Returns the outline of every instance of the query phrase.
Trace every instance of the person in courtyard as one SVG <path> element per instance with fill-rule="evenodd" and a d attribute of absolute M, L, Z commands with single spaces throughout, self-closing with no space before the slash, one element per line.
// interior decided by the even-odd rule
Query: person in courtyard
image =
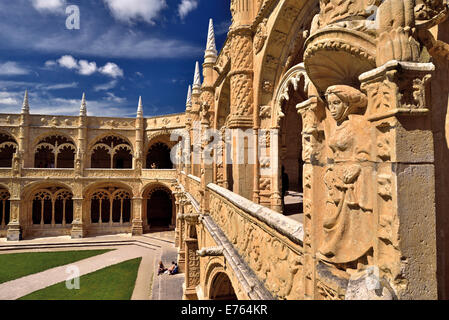
<path fill-rule="evenodd" d="M 172 264 L 170 268 L 168 268 L 167 272 L 168 274 L 172 274 L 172 273 L 175 269 L 177 266 L 177 264 L 173 261 L 172 260 Z"/>
<path fill-rule="evenodd" d="M 158 275 L 160 275 L 167 271 L 167 268 L 164 267 L 166 266 L 164 266 L 162 261 L 160 261 L 158 271 Z"/>
<path fill-rule="evenodd" d="M 170 275 L 174 275 L 178 273 L 179 271 L 179 269 L 177 263 L 174 263 L 174 267 L 172 271 L 170 271 Z"/>

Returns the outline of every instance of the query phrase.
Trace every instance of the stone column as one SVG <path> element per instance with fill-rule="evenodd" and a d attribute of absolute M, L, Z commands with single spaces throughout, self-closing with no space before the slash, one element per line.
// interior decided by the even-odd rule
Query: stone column
<path fill-rule="evenodd" d="M 22 240 L 22 229 L 20 224 L 20 220 L 21 200 L 18 198 L 14 198 L 14 197 L 11 193 L 10 204 L 10 221 L 8 225 L 7 236 L 7 240 L 10 241 L 17 241 Z"/>
<path fill-rule="evenodd" d="M 316 284 L 315 277 L 315 252 L 316 248 L 314 240 L 315 239 L 314 226 L 314 210 L 313 205 L 314 193 L 319 193 L 319 189 L 313 187 L 319 182 L 319 178 L 314 167 L 317 163 L 316 162 L 320 147 L 318 141 L 322 140 L 324 134 L 323 130 L 319 130 L 319 123 L 324 115 L 324 103 L 317 97 L 312 97 L 306 101 L 297 105 L 297 109 L 303 120 L 303 130 L 302 134 L 303 140 L 303 153 L 302 155 L 304 163 L 303 172 L 303 185 L 304 189 L 303 198 L 304 218 L 303 222 L 304 232 L 303 248 L 304 252 L 304 299 L 315 299 L 315 288 Z"/>
<path fill-rule="evenodd" d="M 140 197 L 136 197 L 132 199 L 132 210 L 133 214 L 132 227 L 132 235 L 135 236 L 139 236 L 143 234 L 143 230 L 142 211 L 142 207 L 143 199 Z"/>
<path fill-rule="evenodd" d="M 83 207 L 84 199 L 81 197 L 77 198 L 73 198 L 73 213 L 74 213 L 72 225 L 71 236 L 72 239 L 76 239 L 83 238 L 85 235 L 85 229 L 83 221 Z"/>
<path fill-rule="evenodd" d="M 185 207 L 187 203 L 187 201 L 185 196 L 184 193 L 181 197 L 180 202 L 180 212 L 178 213 L 177 220 L 177 229 L 179 229 L 179 236 L 178 259 L 178 264 L 180 272 L 184 272 L 185 270 L 185 243 L 186 225 L 184 217 Z"/>
<path fill-rule="evenodd" d="M 78 121 L 78 126 L 77 153 L 75 159 L 75 172 L 77 176 L 84 176 L 84 169 L 86 168 L 87 160 L 87 133 L 88 129 L 87 108 L 85 94 L 83 94 Z"/>
<path fill-rule="evenodd" d="M 391 61 L 378 68 L 361 75 L 362 88 L 369 98 L 367 116 L 375 131 L 377 178 L 377 191 L 375 207 L 377 226 L 377 240 L 374 250 L 374 263 L 378 266 L 380 277 L 386 279 L 400 299 L 437 299 L 436 260 L 435 173 L 433 139 L 431 128 L 431 106 L 429 85 L 434 67 L 432 63 L 418 63 Z"/>
<path fill-rule="evenodd" d="M 198 240 L 196 234 L 196 225 L 198 221 L 199 214 L 186 214 L 185 219 L 187 226 L 186 230 L 187 232 L 185 241 L 186 249 L 185 274 L 185 288 L 183 298 L 185 300 L 197 300 L 196 288 L 200 282 L 200 264 L 199 257 L 197 253 L 198 247 Z"/>
<path fill-rule="evenodd" d="M 233 176 L 233 191 L 238 194 L 248 199 L 253 199 L 253 187 L 254 181 L 252 168 L 255 164 L 249 164 L 248 160 L 255 155 L 249 153 L 253 151 L 253 146 L 249 140 L 246 146 L 242 137 L 242 131 L 249 129 L 253 129 L 253 112 L 254 108 L 253 87 L 253 30 L 247 25 L 236 23 L 231 28 L 228 36 L 231 38 L 231 69 L 229 74 L 230 78 L 231 106 L 231 112 L 228 125 L 231 130 L 234 141 L 232 142 Z"/>

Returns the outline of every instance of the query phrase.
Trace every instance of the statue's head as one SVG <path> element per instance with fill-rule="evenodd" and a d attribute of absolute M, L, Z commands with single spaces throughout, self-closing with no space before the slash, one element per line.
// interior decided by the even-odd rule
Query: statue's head
<path fill-rule="evenodd" d="M 356 112 L 358 109 L 362 109 L 366 107 L 367 103 L 367 98 L 365 94 L 358 90 L 352 87 L 344 85 L 336 85 L 328 88 L 325 94 L 329 109 L 333 118 L 338 122 L 345 120 L 349 114 Z"/>

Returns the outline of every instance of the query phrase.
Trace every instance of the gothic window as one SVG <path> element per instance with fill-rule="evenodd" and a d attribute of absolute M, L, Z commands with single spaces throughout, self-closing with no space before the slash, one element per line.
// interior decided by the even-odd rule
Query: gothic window
<path fill-rule="evenodd" d="M 10 221 L 10 195 L 8 191 L 4 189 L 0 189 L 0 229 L 5 229 L 9 223 Z"/>
<path fill-rule="evenodd" d="M 75 144 L 67 138 L 65 137 L 54 135 L 56 136 L 47 137 L 39 142 L 35 149 L 35 168 L 74 168 L 74 164 L 76 149 Z"/>
<path fill-rule="evenodd" d="M 17 150 L 17 144 L 15 140 L 10 135 L 2 133 L 0 133 L 0 167 L 5 168 L 11 168 L 12 166 L 12 161 L 14 154 Z"/>
<path fill-rule="evenodd" d="M 146 167 L 148 169 L 173 169 L 173 164 L 171 160 L 171 151 L 169 147 L 164 143 L 159 142 L 152 145 L 149 149 L 148 154 L 147 152 Z"/>
<path fill-rule="evenodd" d="M 110 223 L 108 224 L 117 223 L 122 224 L 131 222 L 131 197 L 130 193 L 122 189 L 116 188 L 108 188 L 108 190 L 104 189 L 96 191 L 91 198 L 91 223 L 97 224 Z"/>
<path fill-rule="evenodd" d="M 53 226 L 60 225 L 65 226 L 72 223 L 73 217 L 73 194 L 65 188 L 57 188 L 44 189 L 37 191 L 34 195 L 32 203 L 32 221 L 34 225 L 49 225 Z"/>
<path fill-rule="evenodd" d="M 132 149 L 129 143 L 123 139 L 113 136 L 109 136 L 102 139 L 95 144 L 92 149 L 91 156 L 91 168 L 104 169 L 132 169 L 132 162 L 133 158 L 132 153 Z"/>

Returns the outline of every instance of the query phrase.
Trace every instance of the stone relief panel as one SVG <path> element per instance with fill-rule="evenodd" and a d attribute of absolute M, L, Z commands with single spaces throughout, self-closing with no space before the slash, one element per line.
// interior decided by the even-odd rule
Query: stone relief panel
<path fill-rule="evenodd" d="M 301 299 L 303 296 L 303 285 L 302 278 L 303 266 L 301 249 L 283 238 L 274 234 L 262 226 L 217 195 L 211 194 L 210 214 L 214 220 L 220 227 L 228 238 L 231 243 L 235 246 L 244 259 L 271 292 L 280 299 Z"/>

